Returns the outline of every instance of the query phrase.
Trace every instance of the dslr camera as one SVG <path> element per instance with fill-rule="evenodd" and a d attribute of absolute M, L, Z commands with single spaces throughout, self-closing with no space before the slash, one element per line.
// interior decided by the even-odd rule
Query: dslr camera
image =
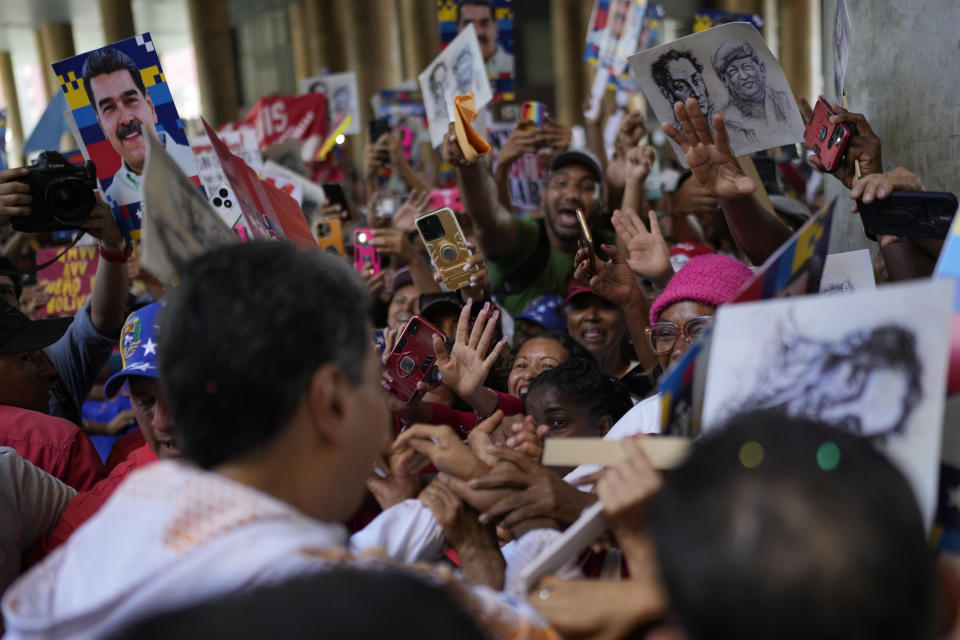
<path fill-rule="evenodd" d="M 17 180 L 30 185 L 32 198 L 31 213 L 26 216 L 14 216 L 11 221 L 14 229 L 25 232 L 45 232 L 78 229 L 87 221 L 96 202 L 95 190 L 97 186 L 95 166 L 91 160 L 82 167 L 73 166 L 57 151 L 43 151 L 28 169 L 29 174 Z"/>

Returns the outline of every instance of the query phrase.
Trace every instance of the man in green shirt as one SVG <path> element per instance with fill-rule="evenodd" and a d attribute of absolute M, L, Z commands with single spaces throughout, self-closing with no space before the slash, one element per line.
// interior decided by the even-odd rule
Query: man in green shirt
<path fill-rule="evenodd" d="M 466 161 L 456 141 L 452 124 L 442 144 L 443 158 L 455 167 L 459 175 L 461 195 L 466 211 L 473 221 L 479 245 L 489 262 L 492 288 L 501 303 L 511 315 L 519 315 L 533 298 L 546 294 L 565 295 L 572 272 L 579 234 L 576 208 L 582 208 L 592 226 L 600 211 L 601 188 L 603 177 L 600 162 L 586 150 L 568 150 L 557 155 L 551 163 L 548 183 L 540 198 L 540 219 L 516 217 L 499 203 L 496 183 L 481 159 L 470 164 Z"/>

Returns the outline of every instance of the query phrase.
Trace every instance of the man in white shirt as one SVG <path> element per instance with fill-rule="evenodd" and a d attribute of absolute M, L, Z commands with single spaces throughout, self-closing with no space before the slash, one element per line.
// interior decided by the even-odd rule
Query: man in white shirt
<path fill-rule="evenodd" d="M 158 117 L 152 100 L 143 82 L 140 71 L 130 57 L 116 49 L 102 48 L 89 54 L 83 65 L 83 85 L 104 135 L 122 159 L 121 165 L 105 193 L 107 200 L 116 205 L 125 205 L 140 201 L 139 188 L 147 152 L 144 134 L 151 135 L 162 143 L 167 151 L 188 176 L 196 175 L 197 171 L 193 154 L 189 146 L 179 144 L 166 132 L 157 132 Z"/>
<path fill-rule="evenodd" d="M 375 460 L 390 442 L 390 418 L 381 381 L 381 364 L 370 340 L 366 286 L 345 262 L 322 252 L 302 252 L 287 242 L 264 241 L 221 246 L 189 263 L 180 273 L 180 284 L 168 293 L 158 351 L 161 378 L 185 462 L 163 460 L 131 475 L 96 514 L 63 545 L 9 589 L 2 604 L 10 638 L 106 637 L 141 618 L 239 591 L 346 564 L 387 567 L 438 557 L 443 541 L 443 530 L 424 502 L 410 499 L 396 504 L 351 538 L 342 525 L 361 504 Z M 527 605 L 480 586 L 467 590 L 476 609 L 508 637 L 552 637 L 537 614 Z M 279 276 L 298 283 L 297 287 L 278 286 Z M 443 581 L 426 570 L 425 579 Z"/>

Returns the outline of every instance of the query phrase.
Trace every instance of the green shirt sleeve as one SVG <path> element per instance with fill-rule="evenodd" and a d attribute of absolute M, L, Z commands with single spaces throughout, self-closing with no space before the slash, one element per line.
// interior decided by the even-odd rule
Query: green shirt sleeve
<path fill-rule="evenodd" d="M 534 218 L 528 217 L 515 217 L 517 230 L 516 239 L 512 247 L 502 255 L 488 261 L 490 270 L 492 289 L 497 290 L 502 286 L 503 282 L 518 272 L 523 265 L 533 256 L 537 249 L 540 238 L 539 226 Z"/>

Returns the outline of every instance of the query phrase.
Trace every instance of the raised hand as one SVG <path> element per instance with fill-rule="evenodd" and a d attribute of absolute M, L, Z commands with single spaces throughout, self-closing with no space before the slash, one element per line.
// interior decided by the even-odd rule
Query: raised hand
<path fill-rule="evenodd" d="M 438 425 L 416 424 L 401 433 L 391 447 L 391 453 L 399 452 L 405 449 L 411 449 L 426 456 L 437 469 L 451 476 L 466 480 L 484 475 L 489 471 L 489 467 L 470 451 L 448 425 Z M 408 473 L 414 473 L 421 470 L 405 466 L 404 470 Z"/>
<path fill-rule="evenodd" d="M 588 284 L 593 292 L 599 296 L 619 305 L 623 306 L 643 295 L 637 283 L 636 278 L 626 259 L 615 246 L 604 244 L 600 246 L 611 258 L 606 263 L 595 256 L 591 256 L 588 250 L 582 248 L 577 251 L 575 258 L 575 268 L 574 277 L 579 280 Z"/>
<path fill-rule="evenodd" d="M 855 162 L 859 162 L 862 177 L 883 173 L 881 141 L 872 129 L 863 114 L 850 112 L 838 105 L 831 105 L 832 115 L 828 120 L 833 124 L 841 123 L 853 126 L 854 131 L 849 140 L 846 152 L 840 164 L 832 174 L 848 188 L 852 190 L 856 176 Z M 805 124 L 809 124 L 813 116 L 813 110 L 805 97 L 800 97 L 799 105 Z M 818 156 L 810 155 L 809 162 L 821 172 L 826 172 Z"/>
<path fill-rule="evenodd" d="M 625 154 L 626 165 L 625 172 L 627 181 L 642 184 L 646 179 L 656 159 L 656 154 L 655 150 L 652 146 L 644 145 L 639 147 L 635 146 L 628 149 Z"/>
<path fill-rule="evenodd" d="M 504 170 L 514 163 L 523 155 L 529 153 L 536 153 L 536 146 L 541 136 L 541 132 L 533 127 L 533 123 L 528 120 L 520 120 L 517 124 L 505 142 L 498 155 L 497 159 L 498 167 Z"/>
<path fill-rule="evenodd" d="M 614 145 L 614 157 L 621 157 L 625 155 L 629 149 L 636 147 L 640 140 L 646 133 L 646 128 L 643 114 L 637 111 L 624 115 L 620 123 Z"/>
<path fill-rule="evenodd" d="M 469 331 L 470 311 L 473 303 L 471 299 L 462 308 L 456 331 L 453 349 L 448 354 L 443 341 L 439 336 L 434 336 L 433 343 L 436 359 L 436 364 L 444 384 L 462 398 L 470 402 L 477 392 L 505 346 L 505 338 L 499 341 L 491 348 L 491 343 L 499 317 L 499 310 L 487 302 L 476 318 L 473 328 Z"/>
<path fill-rule="evenodd" d="M 614 210 L 612 221 L 615 231 L 627 250 L 627 262 L 631 270 L 639 276 L 654 281 L 659 287 L 674 274 L 669 259 L 669 251 L 660 229 L 656 213 L 652 210 L 648 212 L 650 227 L 649 232 L 633 209 Z"/>
<path fill-rule="evenodd" d="M 27 167 L 0 170 L 0 224 L 5 224 L 10 217 L 30 215 L 32 199 L 30 185 L 16 180 L 29 174 Z"/>
<path fill-rule="evenodd" d="M 757 189 L 754 181 L 743 174 L 731 150 L 723 116 L 719 114 L 713 115 L 713 127 L 716 134 L 716 141 L 694 98 L 689 98 L 685 104 L 678 101 L 674 105 L 674 112 L 683 131 L 679 131 L 669 123 L 662 123 L 663 131 L 680 147 L 693 174 L 700 184 L 719 198 L 736 198 L 752 194 Z"/>
<path fill-rule="evenodd" d="M 393 227 L 405 231 L 411 231 L 415 230 L 415 219 L 427 211 L 430 201 L 430 195 L 429 191 L 416 189 L 412 191 L 410 195 L 404 203 L 398 208 L 393 217 L 392 221 Z"/>
<path fill-rule="evenodd" d="M 467 161 L 460 147 L 456 136 L 454 123 L 450 123 L 446 134 L 444 135 L 441 146 L 441 155 L 443 160 L 455 168 L 460 168 L 474 164 Z"/>
<path fill-rule="evenodd" d="M 889 172 L 865 175 L 858 179 L 854 178 L 849 196 L 853 200 L 851 211 L 856 212 L 858 199 L 868 204 L 875 200 L 882 200 L 889 196 L 893 190 L 916 191 L 924 191 L 924 187 L 919 176 L 900 166 Z"/>
<path fill-rule="evenodd" d="M 572 128 L 565 124 L 559 123 L 546 116 L 544 124 L 540 131 L 540 138 L 546 146 L 557 152 L 565 150 L 569 148 L 572 138 Z"/>
<path fill-rule="evenodd" d="M 648 511 L 651 499 L 658 491 L 662 483 L 661 475 L 653 468 L 640 447 L 633 438 L 626 438 L 621 443 L 626 453 L 624 459 L 617 465 L 609 469 L 601 476 L 596 485 L 596 492 L 604 507 L 604 512 L 614 524 L 615 528 L 640 533 L 645 529 Z"/>

